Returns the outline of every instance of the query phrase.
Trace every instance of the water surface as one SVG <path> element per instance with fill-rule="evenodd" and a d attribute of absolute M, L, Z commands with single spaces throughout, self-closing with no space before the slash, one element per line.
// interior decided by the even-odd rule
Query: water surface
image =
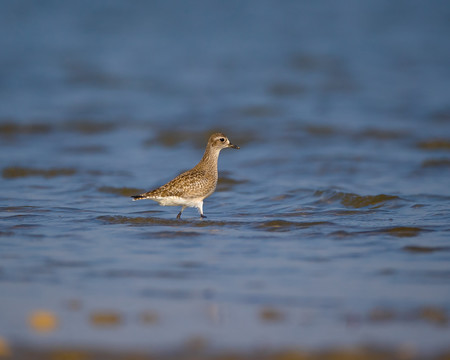
<path fill-rule="evenodd" d="M 166 352 L 181 349 L 252 351 L 256 349 L 309 349 L 369 345 L 434 354 L 448 349 L 450 305 L 450 189 L 450 49 L 448 45 L 450 7 L 443 2 L 339 2 L 246 2 L 142 3 L 86 1 L 72 2 L 4 2 L 0 7 L 1 46 L 0 172 L 0 338 L 13 346 L 130 349 Z M 160 207 L 149 201 L 132 202 L 129 196 L 160 185 L 198 162 L 211 131 L 224 131 L 241 150 L 221 152 L 219 189 L 203 204 L 207 219 L 201 220 L 194 209 L 187 209 L 177 221 L 178 208 Z"/>

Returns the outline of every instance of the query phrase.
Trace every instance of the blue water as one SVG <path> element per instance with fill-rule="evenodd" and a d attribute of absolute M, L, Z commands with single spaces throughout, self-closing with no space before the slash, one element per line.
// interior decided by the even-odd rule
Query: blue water
<path fill-rule="evenodd" d="M 366 344 L 431 353 L 448 349 L 450 306 L 450 154 L 450 21 L 450 7 L 445 1 L 309 2 L 285 1 L 105 2 L 5 1 L 0 4 L 0 160 L 0 338 L 15 346 L 65 346 L 170 351 L 198 343 L 210 350 L 239 350 L 299 348 L 318 349 Z M 161 207 L 150 201 L 132 202 L 129 196 L 160 185 L 199 162 L 210 132 L 221 130 L 242 149 L 222 151 L 219 166 L 221 180 L 217 190 L 203 205 L 207 219 L 201 220 L 194 209 L 186 209 L 180 222 L 175 219 L 179 208 Z M 30 326 L 30 316 L 38 309 L 49 310 L 58 320 L 58 327 L 43 332 Z M 92 315 L 104 312 L 116 314 L 119 321 L 98 325 Z M 145 313 L 154 315 L 156 321 L 142 321 Z"/>

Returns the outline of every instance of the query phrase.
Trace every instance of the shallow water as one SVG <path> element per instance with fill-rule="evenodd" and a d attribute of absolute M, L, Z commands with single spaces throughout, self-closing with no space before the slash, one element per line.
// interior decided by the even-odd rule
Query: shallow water
<path fill-rule="evenodd" d="M 197 2 L 193 4 L 140 3 L 85 1 L 70 3 L 3 2 L 0 6 L 0 29 L 12 37 L 1 37 L 0 132 L 1 185 L 0 192 L 0 339 L 17 346 L 64 346 L 171 351 L 175 349 L 241 350 L 299 348 L 319 349 L 366 344 L 432 353 L 448 349 L 450 305 L 450 152 L 450 49 L 448 44 L 450 7 L 442 1 L 426 7 L 422 2 L 331 3 L 327 2 Z M 242 149 L 223 151 L 220 157 L 220 181 L 216 192 L 204 202 L 205 220 L 201 220 L 194 209 L 186 209 L 181 220 L 175 218 L 180 209 L 146 201 L 132 202 L 129 196 L 162 184 L 199 161 L 210 132 L 223 130 Z"/>

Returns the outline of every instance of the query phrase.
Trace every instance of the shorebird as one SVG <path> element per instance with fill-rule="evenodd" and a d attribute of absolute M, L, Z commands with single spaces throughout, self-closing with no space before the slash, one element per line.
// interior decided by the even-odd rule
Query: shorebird
<path fill-rule="evenodd" d="M 221 150 L 227 148 L 239 149 L 239 146 L 232 144 L 224 133 L 213 133 L 209 138 L 203 157 L 195 167 L 179 175 L 172 180 L 158 188 L 139 195 L 132 196 L 133 200 L 149 199 L 157 202 L 163 206 L 181 206 L 181 211 L 177 214 L 177 219 L 180 219 L 182 214 L 186 207 L 192 207 L 197 208 L 202 219 L 207 217 L 203 214 L 203 200 L 212 194 L 215 190 L 218 179 L 218 158 Z"/>

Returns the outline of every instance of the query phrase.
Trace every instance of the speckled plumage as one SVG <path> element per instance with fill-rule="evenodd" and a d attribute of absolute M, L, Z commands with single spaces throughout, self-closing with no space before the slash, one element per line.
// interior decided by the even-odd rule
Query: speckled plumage
<path fill-rule="evenodd" d="M 198 209 L 202 218 L 205 217 L 203 213 L 203 200 L 214 192 L 218 181 L 218 171 L 217 167 L 219 154 L 222 149 L 229 148 L 239 149 L 239 147 L 232 144 L 223 133 L 215 133 L 210 136 L 203 156 L 200 162 L 193 168 L 179 175 L 169 182 L 156 189 L 147 192 L 142 194 L 133 196 L 133 200 L 148 199 L 156 201 L 163 206 L 183 206 L 176 218 L 180 218 L 183 211 L 186 207 L 194 207 Z"/>

